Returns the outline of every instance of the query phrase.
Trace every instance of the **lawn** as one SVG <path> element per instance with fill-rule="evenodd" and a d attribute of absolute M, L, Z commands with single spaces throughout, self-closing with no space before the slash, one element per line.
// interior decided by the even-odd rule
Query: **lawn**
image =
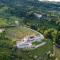
<path fill-rule="evenodd" d="M 41 44 L 41 42 L 34 41 L 36 42 L 32 42 L 32 45 L 35 45 L 33 46 Z"/>
<path fill-rule="evenodd" d="M 60 60 L 60 48 L 55 47 L 55 54 L 58 59 L 59 60 Z"/>
<path fill-rule="evenodd" d="M 27 36 L 33 35 L 37 35 L 39 34 L 35 31 L 33 31 L 29 28 L 25 28 L 27 27 L 19 26 L 21 27 L 15 27 L 6 29 L 6 37 L 7 37 L 13 40 L 20 40 Z"/>

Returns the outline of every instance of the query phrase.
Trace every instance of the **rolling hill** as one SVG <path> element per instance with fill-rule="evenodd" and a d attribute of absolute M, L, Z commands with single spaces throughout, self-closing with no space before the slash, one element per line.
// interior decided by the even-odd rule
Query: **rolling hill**
<path fill-rule="evenodd" d="M 35 35 L 33 36 L 41 34 L 39 33 L 38 32 L 26 27 L 22 26 L 19 27 L 14 27 L 6 29 L 6 37 L 13 40 L 15 39 L 16 40 L 20 40 L 27 36 L 33 35 L 31 36 Z"/>

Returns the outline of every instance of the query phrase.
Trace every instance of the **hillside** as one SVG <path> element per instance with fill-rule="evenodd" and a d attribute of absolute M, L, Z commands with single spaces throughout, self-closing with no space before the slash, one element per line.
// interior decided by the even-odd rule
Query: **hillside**
<path fill-rule="evenodd" d="M 38 35 L 40 34 L 36 31 L 32 30 L 29 28 L 22 26 L 18 27 L 16 27 L 8 28 L 6 30 L 6 37 L 10 39 L 19 41 L 25 37 L 28 36 L 33 36 Z"/>
<path fill-rule="evenodd" d="M 33 2 L 32 0 L 0 0 L 0 2 L 1 4 L 0 4 L 0 9 L 3 9 L 3 11 L 1 12 L 1 15 L 2 15 L 1 18 L 2 16 L 5 16 L 5 19 L 7 17 L 8 18 L 9 16 L 13 16 L 14 15 L 14 16 L 18 16 L 18 17 L 29 17 L 32 11 L 34 13 L 34 12 L 38 12 L 39 13 L 41 11 L 41 12 L 44 12 L 47 13 L 48 11 L 60 11 L 60 4 L 58 3 L 55 4 L 55 3 L 48 3 L 48 2 L 46 3 L 46 2 L 39 2 L 40 1 L 34 0 Z M 4 8 L 4 9 L 3 9 Z M 5 13 L 5 14 L 4 13 Z M 30 13 L 30 14 L 29 13 Z M 3 15 L 2 15 L 3 14 Z"/>
<path fill-rule="evenodd" d="M 4 32 L 2 34 L 0 38 L 0 47 L 1 45 L 0 50 L 0 58 L 1 60 L 6 59 L 6 60 L 13 59 L 17 59 L 15 60 L 19 59 L 23 60 L 22 59 L 26 60 L 30 59 L 29 60 L 35 59 L 33 60 L 37 59 L 41 59 L 46 60 L 47 58 L 47 52 L 50 52 L 48 51 L 53 49 L 51 49 L 52 47 L 52 43 L 48 40 L 44 40 L 48 43 L 47 44 L 43 46 L 33 50 L 25 50 L 17 49 L 16 46 L 16 41 L 19 40 L 19 41 L 23 38 L 28 35 L 29 36 L 36 35 L 40 35 L 40 33 L 36 31 L 26 27 L 27 26 L 21 26 L 19 27 L 18 26 L 14 27 L 6 28 Z M 4 38 L 3 39 L 3 37 L 4 37 Z M 3 45 L 3 46 L 2 47 L 2 45 Z M 37 53 L 36 54 L 36 52 L 37 52 Z M 44 52 L 44 53 L 43 54 L 43 52 Z M 2 56 L 3 56 L 3 57 L 2 58 Z"/>
<path fill-rule="evenodd" d="M 0 33 L 0 60 L 56 60 L 57 57 L 57 59 L 60 58 L 60 47 L 59 49 L 60 43 L 60 3 L 56 2 L 58 3 L 54 2 L 40 2 L 37 0 L 0 0 L 0 31 L 2 30 L 6 30 L 1 32 Z M 22 50 L 17 48 L 16 45 L 16 41 L 19 40 L 19 41 L 27 35 L 35 35 L 39 34 L 42 33 L 45 38 L 44 39 L 45 42 L 46 40 L 46 44 L 43 46 L 36 48 L 38 49 L 30 50 Z M 54 48 L 57 47 L 56 49 Z M 35 44 L 34 42 L 33 44 Z M 37 42 L 36 44 L 38 44 Z"/>

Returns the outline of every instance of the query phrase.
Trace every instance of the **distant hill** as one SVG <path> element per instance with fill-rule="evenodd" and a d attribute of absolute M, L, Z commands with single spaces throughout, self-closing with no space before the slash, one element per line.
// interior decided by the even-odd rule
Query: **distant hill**
<path fill-rule="evenodd" d="M 44 2 L 40 2 L 37 0 L 0 0 L 0 17 L 8 18 L 12 16 L 22 17 L 29 18 L 33 17 L 33 13 L 35 12 L 36 14 L 36 12 L 41 13 L 39 12 L 47 13 L 49 11 L 60 11 L 60 3 L 56 3 Z"/>
<path fill-rule="evenodd" d="M 0 0 L 0 4 L 7 5 L 7 6 L 16 7 L 16 6 L 20 6 L 20 7 L 23 6 L 23 7 L 31 6 L 32 7 L 33 6 L 33 7 L 40 7 L 41 9 L 44 8 L 48 10 L 60 10 L 59 6 L 60 7 L 60 3 L 49 3 L 49 2 L 46 3 L 46 2 L 40 2 L 38 0 Z M 41 7 L 43 7 L 41 8 Z"/>

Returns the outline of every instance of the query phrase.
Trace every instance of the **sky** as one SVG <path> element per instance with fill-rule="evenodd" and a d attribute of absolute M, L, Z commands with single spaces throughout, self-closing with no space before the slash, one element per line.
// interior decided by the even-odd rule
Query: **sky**
<path fill-rule="evenodd" d="M 41 1 L 49 1 L 60 2 L 60 0 L 38 0 Z"/>

